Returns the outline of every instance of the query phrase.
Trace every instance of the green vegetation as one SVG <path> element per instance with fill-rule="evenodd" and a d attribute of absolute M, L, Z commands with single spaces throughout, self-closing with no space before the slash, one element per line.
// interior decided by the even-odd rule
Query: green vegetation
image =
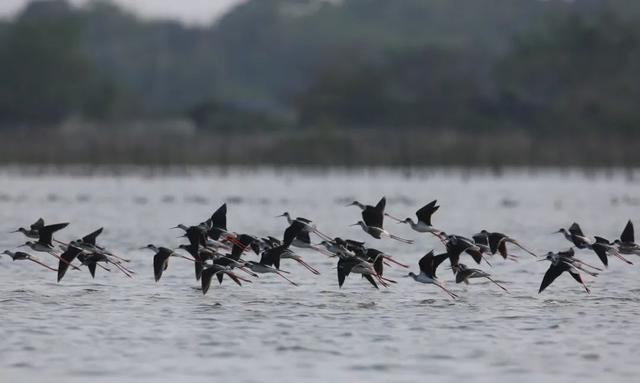
<path fill-rule="evenodd" d="M 640 2 L 633 0 L 430 0 L 349 0 L 338 2 L 314 0 L 253 0 L 240 5 L 211 27 L 191 27 L 168 21 L 143 21 L 104 0 L 96 0 L 81 8 L 73 7 L 63 0 L 33 1 L 17 18 L 0 23 L 0 129 L 50 127 L 73 119 L 107 131 L 125 122 L 189 119 L 202 131 L 236 134 L 255 132 L 281 134 L 288 131 L 308 132 L 322 142 L 335 142 L 335 131 L 386 130 L 429 133 L 453 132 L 463 136 L 507 132 L 519 137 L 632 137 L 640 133 Z"/>

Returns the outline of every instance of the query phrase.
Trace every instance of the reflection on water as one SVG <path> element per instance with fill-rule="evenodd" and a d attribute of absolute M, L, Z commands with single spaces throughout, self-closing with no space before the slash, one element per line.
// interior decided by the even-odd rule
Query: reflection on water
<path fill-rule="evenodd" d="M 80 381 L 99 378 L 106 381 L 134 381 L 141 377 L 167 383 L 185 377 L 190 380 L 275 381 L 326 380 L 413 381 L 427 377 L 448 381 L 470 378 L 483 381 L 544 380 L 632 380 L 640 371 L 636 361 L 640 328 L 635 324 L 640 310 L 640 270 L 613 259 L 599 278 L 587 278 L 593 293 L 588 297 L 570 277 L 562 276 L 540 296 L 536 292 L 547 266 L 522 252 L 518 263 L 494 259 L 490 272 L 512 292 L 509 296 L 491 284 L 456 285 L 447 267 L 439 271 L 441 279 L 462 298 L 454 303 L 433 286 L 420 285 L 402 277 L 407 271 L 396 267 L 386 273 L 399 284 L 377 291 L 353 275 L 338 290 L 334 260 L 313 252 L 299 250 L 323 274 L 315 276 L 285 259 L 282 266 L 300 286 L 296 288 L 269 275 L 241 288 L 230 284 L 216 285 L 203 297 L 193 277 L 192 263 L 174 258 L 159 284 L 152 281 L 151 253 L 135 250 L 148 242 L 172 247 L 181 243 L 172 225 L 200 222 L 224 201 L 229 203 L 228 223 L 233 230 L 261 235 L 280 235 L 286 223 L 275 215 L 287 211 L 313 219 L 324 232 L 365 241 L 415 267 L 420 255 L 442 246 L 430 236 L 411 232 L 407 226 L 388 222 L 388 229 L 417 241 L 412 246 L 369 238 L 357 227 L 347 227 L 359 219 L 358 208 L 343 206 L 355 198 L 371 203 L 386 195 L 388 211 L 397 216 L 410 216 L 421 205 L 437 197 L 442 207 L 433 222 L 448 232 L 469 235 L 484 228 L 508 233 L 538 253 L 567 249 L 568 242 L 552 232 L 577 220 L 588 233 L 616 238 L 628 218 L 640 219 L 640 184 L 623 174 L 585 176 L 577 173 L 485 174 L 420 171 L 403 174 L 383 171 L 358 173 L 248 172 L 193 171 L 189 176 L 137 174 L 91 176 L 20 173 L 14 170 L 0 173 L 0 249 L 13 249 L 25 239 L 7 232 L 42 216 L 49 221 L 68 221 L 72 224 L 58 235 L 66 241 L 105 225 L 102 243 L 130 257 L 138 275 L 133 280 L 100 269 L 94 281 L 86 271 L 70 271 L 61 284 L 55 283 L 55 275 L 32 264 L 0 258 L 0 380 Z M 579 257 L 596 264 L 594 254 L 581 251 Z M 52 265 L 53 257 L 39 256 Z"/>

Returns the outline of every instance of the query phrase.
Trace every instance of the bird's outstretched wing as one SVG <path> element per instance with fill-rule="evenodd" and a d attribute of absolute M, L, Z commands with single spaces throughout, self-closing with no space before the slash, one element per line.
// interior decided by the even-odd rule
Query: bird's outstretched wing
<path fill-rule="evenodd" d="M 580 226 L 578 223 L 574 222 L 568 229 L 570 233 L 583 237 L 584 237 L 583 231 L 582 231 Z"/>
<path fill-rule="evenodd" d="M 83 243 L 95 246 L 96 244 L 97 237 L 102 233 L 103 229 L 102 227 L 95 231 L 83 237 L 82 240 Z"/>
<path fill-rule="evenodd" d="M 621 241 L 625 243 L 633 243 L 635 242 L 634 235 L 634 230 L 633 223 L 629 220 L 622 233 L 620 237 Z"/>
<path fill-rule="evenodd" d="M 418 219 L 418 221 L 423 222 L 429 226 L 432 226 L 431 219 L 432 215 L 440 208 L 436 204 L 438 200 L 434 200 L 416 211 L 416 215 Z"/>
<path fill-rule="evenodd" d="M 564 263 L 557 265 L 551 265 L 545 274 L 539 289 L 539 294 L 550 285 L 555 279 L 561 275 L 563 271 L 565 271 L 566 267 L 563 267 Z"/>
<path fill-rule="evenodd" d="M 214 228 L 222 229 L 226 231 L 227 229 L 227 220 L 226 222 L 227 207 L 226 202 L 216 210 L 212 215 L 210 219 L 211 226 Z"/>

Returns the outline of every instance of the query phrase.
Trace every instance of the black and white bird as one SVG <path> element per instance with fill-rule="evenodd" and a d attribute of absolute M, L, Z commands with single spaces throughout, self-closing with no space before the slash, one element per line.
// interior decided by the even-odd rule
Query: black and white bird
<path fill-rule="evenodd" d="M 627 264 L 632 265 L 633 263 L 625 258 L 621 255 L 616 247 L 608 240 L 602 237 L 595 236 L 595 242 L 591 246 L 592 249 L 605 266 L 608 266 L 608 256 L 614 256 L 618 258 Z"/>
<path fill-rule="evenodd" d="M 440 230 L 436 229 L 432 224 L 431 219 L 433 214 L 441 207 L 437 205 L 437 200 L 433 200 L 415 212 L 418 221 L 414 222 L 412 218 L 408 217 L 406 219 L 398 221 L 398 223 L 402 223 L 409 224 L 411 228 L 415 231 L 422 233 L 429 233 L 434 235 L 440 239 Z"/>
<path fill-rule="evenodd" d="M 413 244 L 415 242 L 413 240 L 405 239 L 398 236 L 394 235 L 383 229 L 383 215 L 380 211 L 372 210 L 369 214 L 365 214 L 365 211 L 362 212 L 362 216 L 365 221 L 360 221 L 350 226 L 360 226 L 362 230 L 374 238 L 379 239 L 385 237 L 390 238 L 403 243 L 409 244 Z"/>
<path fill-rule="evenodd" d="M 359 226 L 368 234 L 377 239 L 380 239 L 384 237 L 390 238 L 408 244 L 413 244 L 412 240 L 405 239 L 391 234 L 383 228 L 385 212 L 384 212 L 386 204 L 386 199 L 384 196 L 376 206 L 365 205 L 357 201 L 352 202 L 349 206 L 358 206 L 362 211 L 362 220 L 350 226 Z"/>
<path fill-rule="evenodd" d="M 533 256 L 537 258 L 537 255 L 523 246 L 516 240 L 502 233 L 496 232 L 489 232 L 485 230 L 481 230 L 480 234 L 486 234 L 488 239 L 491 253 L 496 255 L 497 251 L 504 259 L 508 259 L 510 255 L 508 253 L 506 245 L 509 243 L 519 248 Z"/>
<path fill-rule="evenodd" d="M 168 268 L 168 262 L 170 257 L 178 257 L 189 260 L 195 263 L 195 260 L 179 254 L 173 250 L 169 248 L 163 247 L 158 247 L 152 244 L 149 244 L 141 249 L 149 249 L 155 252 L 153 260 L 154 277 L 156 282 L 160 280 L 164 271 Z"/>
<path fill-rule="evenodd" d="M 40 227 L 38 230 L 38 237 L 37 241 L 28 241 L 22 246 L 29 246 L 33 251 L 52 253 L 55 249 L 53 242 L 53 234 L 58 231 L 65 228 L 70 224 L 67 223 L 59 223 Z"/>
<path fill-rule="evenodd" d="M 456 278 L 456 283 L 462 283 L 469 284 L 468 279 L 479 278 L 485 278 L 502 289 L 503 290 L 508 293 L 509 291 L 503 286 L 494 280 L 491 275 L 479 269 L 469 268 L 463 263 L 458 263 L 458 265 L 454 267 Z"/>
<path fill-rule="evenodd" d="M 373 264 L 365 260 L 358 257 L 341 257 L 338 262 L 337 269 L 338 283 L 341 288 L 347 276 L 351 274 L 359 274 L 366 279 L 367 279 L 372 286 L 378 289 L 378 285 L 374 279 L 378 279 L 385 287 L 388 286 L 384 281 L 379 279 L 378 274 L 374 268 Z"/>
<path fill-rule="evenodd" d="M 578 268 L 576 266 L 573 249 L 567 250 L 569 251 L 555 253 L 549 252 L 543 260 L 547 260 L 551 262 L 551 264 L 544 276 L 538 292 L 539 294 L 543 291 L 556 279 L 564 272 L 568 272 L 576 281 L 582 285 L 587 293 L 591 292 L 584 282 Z"/>
<path fill-rule="evenodd" d="M 411 272 L 406 276 L 413 278 L 417 282 L 428 284 L 433 284 L 437 286 L 447 293 L 453 299 L 459 298 L 456 294 L 449 290 L 441 283 L 437 280 L 436 273 L 437 268 L 445 259 L 449 258 L 449 254 L 445 253 L 436 255 L 431 251 L 421 258 L 418 263 L 421 272 L 418 274 Z"/>
<path fill-rule="evenodd" d="M 377 223 L 377 226 L 382 227 L 383 223 L 383 219 L 386 214 L 385 212 L 386 202 L 386 197 L 382 197 L 379 201 L 375 206 L 371 205 L 366 205 L 356 200 L 345 206 L 356 206 L 361 209 L 362 213 L 363 220 Z"/>
<path fill-rule="evenodd" d="M 35 258 L 31 255 L 27 253 L 18 251 L 17 252 L 13 252 L 8 250 L 6 250 L 1 254 L 4 254 L 10 257 L 13 261 L 22 260 L 27 260 L 35 263 L 52 271 L 57 271 L 57 269 L 51 267 L 42 262 Z"/>
<path fill-rule="evenodd" d="M 478 245 L 472 240 L 463 236 L 457 235 L 449 235 L 443 232 L 440 234 L 443 236 L 447 253 L 449 257 L 451 266 L 453 268 L 458 265 L 461 253 L 466 253 L 470 255 L 477 264 L 481 263 L 483 259 L 490 265 L 484 256 L 483 249 L 485 248 Z"/>
<path fill-rule="evenodd" d="M 66 223 L 58 223 L 60 224 L 55 224 L 43 226 L 38 229 L 38 241 L 28 241 L 20 247 L 25 246 L 29 247 L 33 250 L 39 252 L 45 252 L 55 257 L 59 260 L 68 264 L 72 268 L 79 271 L 79 268 L 69 263 L 58 255 L 55 251 L 55 248 L 53 244 L 54 239 L 53 238 L 54 233 L 65 228 L 70 224 Z"/>
<path fill-rule="evenodd" d="M 289 212 L 285 212 L 277 217 L 285 217 L 287 221 L 290 225 L 297 221 L 302 224 L 303 230 L 305 232 L 310 233 L 312 232 L 326 240 L 331 240 L 331 238 L 318 230 L 316 225 L 309 219 L 301 217 L 292 218 Z"/>
<path fill-rule="evenodd" d="M 15 233 L 20 232 L 24 234 L 27 237 L 31 239 L 38 239 L 39 237 L 39 232 L 38 234 L 39 229 L 45 226 L 45 223 L 43 218 L 39 218 L 37 221 L 30 225 L 29 229 L 25 229 L 24 227 L 20 227 L 20 228 L 16 230 L 11 232 L 11 233 Z"/>
<path fill-rule="evenodd" d="M 633 254 L 640 255 L 640 245 L 635 243 L 634 229 L 633 224 L 631 220 L 629 220 L 622 233 L 619 239 L 614 240 L 614 245 L 616 245 L 619 253 L 624 254 Z"/>
<path fill-rule="evenodd" d="M 566 239 L 579 249 L 591 249 L 592 241 L 586 236 L 584 234 L 579 224 L 574 221 L 568 230 L 563 228 L 559 229 L 556 233 L 562 233 L 565 238 Z"/>

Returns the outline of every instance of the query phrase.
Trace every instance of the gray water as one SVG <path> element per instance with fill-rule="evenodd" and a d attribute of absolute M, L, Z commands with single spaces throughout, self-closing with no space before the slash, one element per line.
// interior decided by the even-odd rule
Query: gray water
<path fill-rule="evenodd" d="M 417 268 L 417 260 L 430 249 L 443 250 L 434 238 L 389 221 L 386 226 L 394 233 L 417 240 L 414 246 L 369 238 L 357 227 L 347 227 L 359 219 L 359 209 L 343 206 L 355 198 L 370 204 L 387 195 L 387 212 L 408 217 L 423 204 L 437 197 L 442 207 L 434 217 L 434 224 L 448 232 L 470 235 L 484 228 L 508 233 L 538 253 L 568 249 L 568 241 L 550 233 L 577 220 L 588 233 L 615 238 L 629 218 L 640 221 L 640 183 L 626 174 L 596 174 L 588 177 L 576 172 L 508 173 L 497 175 L 456 172 L 418 171 L 403 174 L 385 171 L 310 173 L 290 171 L 198 171 L 186 176 L 137 173 L 100 176 L 22 173 L 19 169 L 0 170 L 0 249 L 13 249 L 26 239 L 7 232 L 43 216 L 48 222 L 70 221 L 71 225 L 56 237 L 68 241 L 104 225 L 100 243 L 132 259 L 131 265 L 139 274 L 133 279 L 99 270 L 94 281 L 86 271 L 69 271 L 61 284 L 55 283 L 55 274 L 31 263 L 0 258 L 0 381 L 82 382 L 87 381 L 226 381 L 241 382 L 354 381 L 385 382 L 435 381 L 458 382 L 466 378 L 487 382 L 532 381 L 636 381 L 640 370 L 640 326 L 636 323 L 640 307 L 640 258 L 631 267 L 613 258 L 608 269 L 596 278 L 586 277 L 593 294 L 588 295 L 566 274 L 538 296 L 537 290 L 548 264 L 516 250 L 518 263 L 493 258 L 493 268 L 481 265 L 510 290 L 508 295 L 489 283 L 455 284 L 450 269 L 439 269 L 439 278 L 462 298 L 454 302 L 433 285 L 422 285 L 402 277 L 408 270 L 396 267 L 387 269 L 386 275 L 399 283 L 377 291 L 358 277 L 350 276 L 341 290 L 337 287 L 335 260 L 313 251 L 298 251 L 323 274 L 316 276 L 285 259 L 282 266 L 300 286 L 293 286 L 275 276 L 265 276 L 241 287 L 231 284 L 213 285 L 206 297 L 199 291 L 190 262 L 174 258 L 159 283 L 153 282 L 152 253 L 136 249 L 149 243 L 174 247 L 180 243 L 173 225 L 199 223 L 222 203 L 227 201 L 229 229 L 261 235 L 281 235 L 286 221 L 273 217 L 285 211 L 313 219 L 323 232 L 362 240 Z M 598 265 L 596 256 L 580 250 L 581 259 Z M 38 258 L 54 266 L 53 257 L 41 253 Z"/>

